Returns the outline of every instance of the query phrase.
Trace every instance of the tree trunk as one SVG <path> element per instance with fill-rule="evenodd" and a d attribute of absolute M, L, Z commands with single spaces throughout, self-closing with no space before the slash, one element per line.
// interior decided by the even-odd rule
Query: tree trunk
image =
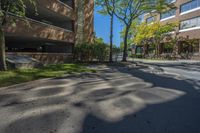
<path fill-rule="evenodd" d="M 160 57 L 161 49 L 160 41 L 158 40 L 155 41 L 156 47 L 155 55 L 157 59 L 158 58 Z"/>
<path fill-rule="evenodd" d="M 156 49 L 156 58 L 159 58 L 159 44 L 157 44 Z"/>
<path fill-rule="evenodd" d="M 113 56 L 113 24 L 114 14 L 112 14 L 110 20 L 110 49 L 109 62 L 113 62 L 112 56 L 113 58 L 112 54 Z"/>
<path fill-rule="evenodd" d="M 156 44 L 155 49 L 155 58 L 157 58 L 157 56 L 158 46 Z"/>
<path fill-rule="evenodd" d="M 127 55 L 129 54 L 127 54 L 128 40 L 128 34 L 130 27 L 131 26 L 127 26 L 125 31 L 124 42 L 124 46 L 123 57 L 122 61 L 125 62 L 127 61 Z"/>
<path fill-rule="evenodd" d="M 200 40 L 198 40 L 199 46 L 199 55 L 200 53 Z"/>
<path fill-rule="evenodd" d="M 173 57 L 176 58 L 179 56 L 180 52 L 180 42 L 178 41 L 177 40 L 173 48 Z"/>
<path fill-rule="evenodd" d="M 159 58 L 162 53 L 162 44 L 160 43 L 158 43 L 158 56 Z"/>
<path fill-rule="evenodd" d="M 0 27 L 0 71 L 6 71 L 7 69 L 6 63 L 5 50 L 5 38 L 3 30 L 1 26 Z"/>
<path fill-rule="evenodd" d="M 148 51 L 149 47 L 148 44 L 144 44 L 143 49 L 144 50 L 143 53 L 144 58 L 146 58 L 146 55 L 148 55 Z"/>

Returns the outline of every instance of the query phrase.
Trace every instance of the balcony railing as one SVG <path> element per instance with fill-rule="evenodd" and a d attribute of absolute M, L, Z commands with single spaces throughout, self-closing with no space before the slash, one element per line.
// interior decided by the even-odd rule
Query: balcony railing
<path fill-rule="evenodd" d="M 51 40 L 64 41 L 71 43 L 74 43 L 74 34 L 72 31 L 62 28 L 52 25 L 42 22 L 37 21 L 29 18 L 23 19 L 25 18 L 18 17 L 12 14 L 7 18 L 8 20 L 8 22 L 5 26 L 4 29 L 7 35 L 14 36 L 30 37 L 47 39 Z M 11 21 L 9 21 L 9 20 L 14 19 L 12 18 L 16 19 L 16 26 L 13 26 Z"/>
<path fill-rule="evenodd" d="M 73 1 L 71 0 L 58 0 L 59 2 L 72 9 L 73 9 L 74 5 L 73 6 Z M 70 1 L 70 2 L 69 3 L 69 1 Z"/>
<path fill-rule="evenodd" d="M 60 0 L 41 0 L 38 2 L 39 4 L 38 6 L 46 8 L 51 11 L 55 12 L 61 15 L 63 15 L 73 20 L 75 19 L 75 13 L 73 8 L 66 3 L 65 3 Z"/>

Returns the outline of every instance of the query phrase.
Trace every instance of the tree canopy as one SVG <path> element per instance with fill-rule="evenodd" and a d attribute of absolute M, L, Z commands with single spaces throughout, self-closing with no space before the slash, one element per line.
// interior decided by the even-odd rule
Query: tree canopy
<path fill-rule="evenodd" d="M 101 6 L 101 10 L 98 11 L 99 13 L 105 15 L 109 15 L 110 17 L 110 50 L 109 61 L 112 62 L 113 48 L 113 31 L 114 15 L 114 10 L 115 10 L 114 6 L 116 1 L 114 0 L 96 0 L 96 2 L 97 6 Z"/>
<path fill-rule="evenodd" d="M 26 3 L 29 3 L 35 6 L 33 7 L 36 7 L 36 0 L 25 0 L 27 1 L 21 0 L 0 0 L 0 16 L 1 18 L 5 16 L 5 15 L 9 15 L 6 13 L 10 12 L 15 14 L 16 15 L 23 17 L 25 17 L 26 9 Z"/>
<path fill-rule="evenodd" d="M 136 44 L 141 44 L 145 42 L 150 40 L 151 39 L 156 39 L 160 41 L 161 41 L 167 36 L 171 34 L 171 32 L 175 31 L 175 29 L 178 25 L 178 23 L 174 22 L 176 23 L 168 23 L 164 25 L 159 22 L 155 22 L 151 24 L 143 23 L 142 23 L 136 27 L 136 32 L 134 37 L 133 38 L 133 42 Z"/>
<path fill-rule="evenodd" d="M 124 46 L 123 57 L 123 61 L 126 61 L 127 53 L 128 42 L 129 34 L 131 28 L 132 22 L 138 18 L 140 16 L 145 13 L 148 13 L 154 10 L 156 12 L 161 12 L 167 8 L 171 7 L 170 6 L 170 4 L 165 1 L 167 0 L 114 0 L 115 2 L 115 4 L 113 5 L 115 16 L 125 25 L 124 40 Z"/>
<path fill-rule="evenodd" d="M 5 38 L 3 29 L 3 25 L 6 24 L 7 18 L 10 12 L 18 16 L 23 17 L 25 18 L 26 12 L 26 4 L 30 4 L 34 6 L 36 10 L 36 0 L 25 0 L 27 1 L 21 0 L 0 0 L 0 70 L 7 70 L 6 64 L 5 49 Z M 10 19 L 9 21 L 13 22 L 14 24 L 14 21 Z"/>

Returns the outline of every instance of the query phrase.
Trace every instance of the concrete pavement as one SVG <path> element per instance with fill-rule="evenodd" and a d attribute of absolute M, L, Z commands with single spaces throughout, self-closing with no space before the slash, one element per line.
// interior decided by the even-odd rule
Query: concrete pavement
<path fill-rule="evenodd" d="M 28 84 L 5 88 L 0 88 L 0 133 L 200 133 L 200 105 L 200 80 L 187 79 L 170 74 L 164 73 L 161 74 L 149 68 L 145 67 L 129 68 L 131 67 L 118 67 L 102 66 L 96 74 L 85 73 L 80 75 L 68 76 L 61 78 L 43 80 Z"/>
<path fill-rule="evenodd" d="M 152 64 L 171 64 L 172 66 L 172 64 L 176 65 L 187 64 L 200 64 L 200 60 L 182 60 L 184 59 L 180 60 L 154 60 L 148 59 L 150 60 L 146 59 L 136 59 L 130 58 L 127 60 L 135 62 L 147 63 Z"/>
<path fill-rule="evenodd" d="M 146 60 L 134 59 L 133 62 L 136 62 L 143 65 L 148 67 L 155 71 L 161 71 L 161 73 L 172 74 L 186 79 L 199 80 L 200 80 L 200 61 L 194 60 L 185 60 L 169 61 L 151 60 Z"/>

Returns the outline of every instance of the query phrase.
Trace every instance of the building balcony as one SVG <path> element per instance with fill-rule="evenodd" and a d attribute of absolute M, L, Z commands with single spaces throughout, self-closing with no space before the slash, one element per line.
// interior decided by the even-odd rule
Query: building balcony
<path fill-rule="evenodd" d="M 71 19 L 71 20 L 75 20 L 75 12 L 73 8 L 74 7 L 73 2 L 73 0 L 38 0 L 37 9 L 39 13 L 41 12 L 45 12 L 47 15 L 48 13 L 51 14 L 51 12 L 54 12 L 58 14 L 58 15 L 62 15 Z M 31 7 L 27 7 L 30 9 L 31 9 Z"/>
<path fill-rule="evenodd" d="M 72 7 L 70 8 L 74 8 L 74 0 L 59 0 L 57 1 L 61 2 L 66 5 Z"/>
<path fill-rule="evenodd" d="M 75 36 L 73 31 L 68 30 L 52 25 L 42 22 L 38 21 L 28 18 L 27 19 L 28 22 L 27 23 L 24 19 L 16 17 L 16 16 L 10 16 L 9 15 L 7 24 L 4 27 L 5 34 L 7 37 L 24 38 L 28 38 L 32 40 L 42 40 L 40 39 L 51 41 L 57 41 L 69 43 L 74 43 L 75 39 Z M 9 20 L 13 19 L 13 17 L 16 19 L 15 26 L 13 26 L 12 22 L 9 22 Z"/>

